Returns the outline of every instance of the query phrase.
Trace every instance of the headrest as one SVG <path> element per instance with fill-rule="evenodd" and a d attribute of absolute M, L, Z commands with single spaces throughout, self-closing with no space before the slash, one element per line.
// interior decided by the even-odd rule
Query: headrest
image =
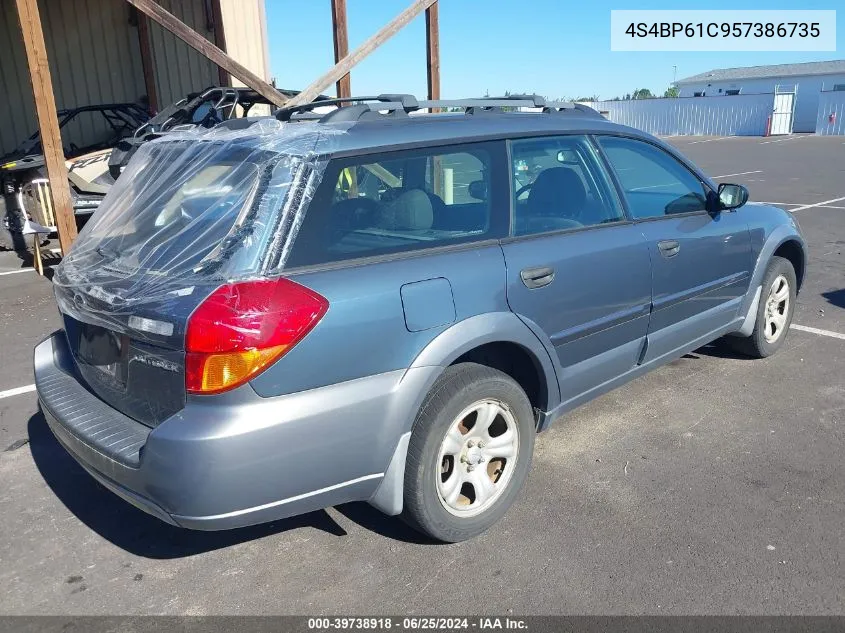
<path fill-rule="evenodd" d="M 384 205 L 381 216 L 381 228 L 392 230 L 427 230 L 432 227 L 434 216 L 432 204 L 427 194 L 419 189 L 414 189 L 403 192 L 395 199 Z"/>
<path fill-rule="evenodd" d="M 533 183 L 527 200 L 529 212 L 535 216 L 547 216 L 577 218 L 586 202 L 586 191 L 581 179 L 575 171 L 566 167 L 554 167 L 541 172 Z"/>

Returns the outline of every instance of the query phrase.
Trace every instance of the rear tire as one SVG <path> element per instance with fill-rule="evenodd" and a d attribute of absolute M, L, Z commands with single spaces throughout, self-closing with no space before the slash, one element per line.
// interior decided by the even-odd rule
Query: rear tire
<path fill-rule="evenodd" d="M 772 355 L 781 347 L 785 339 L 793 317 L 797 290 L 796 274 L 790 261 L 782 257 L 774 256 L 771 260 L 763 279 L 754 329 L 751 335 L 746 338 L 727 337 L 734 350 L 753 358 L 764 358 Z"/>
<path fill-rule="evenodd" d="M 472 363 L 462 363 L 448 367 L 434 385 L 422 405 L 414 425 L 409 445 L 405 471 L 403 519 L 416 529 L 440 541 L 457 542 L 469 539 L 485 531 L 502 517 L 514 501 L 523 485 L 529 471 L 536 432 L 532 407 L 524 391 L 510 376 L 489 367 Z"/>

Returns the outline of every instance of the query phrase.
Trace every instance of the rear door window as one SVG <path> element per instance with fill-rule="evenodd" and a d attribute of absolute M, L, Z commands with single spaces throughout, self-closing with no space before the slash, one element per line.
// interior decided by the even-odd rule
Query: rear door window
<path fill-rule="evenodd" d="M 496 204 L 493 192 L 496 172 L 501 166 L 502 144 L 480 143 L 458 148 L 439 148 L 369 155 L 352 159 L 335 159 L 329 165 L 320 188 L 307 210 L 287 266 L 313 265 L 483 240 L 503 236 L 506 231 L 506 205 Z"/>

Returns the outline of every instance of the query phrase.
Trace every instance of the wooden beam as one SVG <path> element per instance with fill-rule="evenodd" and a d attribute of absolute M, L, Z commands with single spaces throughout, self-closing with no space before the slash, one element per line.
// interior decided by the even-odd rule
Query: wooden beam
<path fill-rule="evenodd" d="M 414 0 L 409 6 L 375 34 L 349 55 L 345 57 L 332 68 L 300 93 L 288 101 L 287 105 L 292 106 L 308 103 L 315 99 L 322 91 L 345 75 L 349 73 L 352 68 L 395 34 L 421 12 L 433 4 L 436 0 Z M 139 0 L 127 0 L 134 2 Z"/>
<path fill-rule="evenodd" d="M 266 98 L 276 106 L 283 106 L 287 101 L 286 97 L 262 79 L 227 54 L 211 42 L 200 35 L 162 7 L 153 0 L 125 0 L 182 40 L 230 74 Z"/>
<path fill-rule="evenodd" d="M 222 15 L 221 0 L 211 0 L 212 21 L 216 46 L 221 49 L 224 53 L 227 51 L 225 34 Z M 227 86 L 231 85 L 231 81 L 229 73 L 223 68 L 218 65 L 218 79 L 221 86 Z"/>
<path fill-rule="evenodd" d="M 39 13 L 37 0 L 16 0 L 18 14 L 31 80 L 41 140 L 55 212 L 60 244 L 63 254 L 68 252 L 77 234 L 75 218 L 73 212 L 67 171 L 60 133 L 47 52 Z"/>
<path fill-rule="evenodd" d="M 427 60 L 427 73 L 428 95 L 428 100 L 437 100 L 441 98 L 440 85 L 440 59 L 439 36 L 439 15 L 438 3 L 435 1 L 426 11 L 426 38 Z"/>
<path fill-rule="evenodd" d="M 138 11 L 137 16 L 138 32 L 142 69 L 149 105 L 150 114 L 153 115 L 159 111 L 160 105 L 158 100 L 157 89 L 155 78 L 154 63 L 151 50 L 151 43 L 149 29 L 149 20 L 146 15 Z"/>
<path fill-rule="evenodd" d="M 334 59 L 336 64 L 348 55 L 348 36 L 347 21 L 346 0 L 331 0 L 334 46 Z M 346 73 L 336 82 L 337 96 L 341 98 L 346 98 L 351 97 L 351 80 L 350 73 Z"/>

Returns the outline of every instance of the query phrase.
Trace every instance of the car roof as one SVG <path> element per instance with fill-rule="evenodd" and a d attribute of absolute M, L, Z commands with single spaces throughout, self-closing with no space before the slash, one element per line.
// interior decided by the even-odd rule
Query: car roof
<path fill-rule="evenodd" d="M 616 124 L 601 117 L 577 111 L 556 113 L 506 112 L 471 114 L 458 113 L 425 114 L 376 120 L 364 120 L 349 124 L 327 122 L 315 124 L 329 128 L 345 128 L 346 133 L 330 135 L 327 145 L 330 153 L 337 155 L 367 153 L 380 150 L 409 148 L 437 144 L 459 144 L 476 141 L 537 135 L 584 133 L 588 134 L 619 133 L 640 137 L 650 137 L 639 130 Z"/>
<path fill-rule="evenodd" d="M 643 137 L 644 133 L 609 122 L 597 111 L 582 104 L 548 101 L 540 95 L 511 95 L 452 100 L 419 100 L 411 94 L 383 94 L 375 96 L 346 97 L 301 103 L 294 99 L 275 113 L 275 118 L 290 125 L 310 125 L 313 132 L 326 131 L 316 149 L 318 153 L 335 155 L 368 153 L 388 149 L 412 148 L 416 146 L 456 144 L 482 140 L 571 133 L 622 133 Z"/>

